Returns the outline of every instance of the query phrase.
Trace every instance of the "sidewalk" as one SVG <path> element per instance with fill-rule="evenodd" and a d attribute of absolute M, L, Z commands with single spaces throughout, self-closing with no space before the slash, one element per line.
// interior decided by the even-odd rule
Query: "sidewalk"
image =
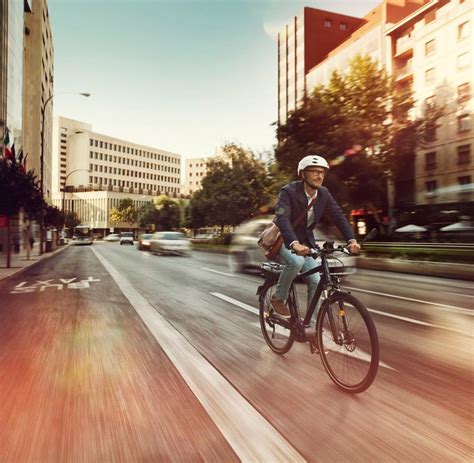
<path fill-rule="evenodd" d="M 49 257 L 61 251 L 67 247 L 67 245 L 60 246 L 51 252 L 45 253 L 42 255 L 38 255 L 39 249 L 39 245 L 36 245 L 30 255 L 29 261 L 27 258 L 26 250 L 21 249 L 20 253 L 11 253 L 11 267 L 7 269 L 7 257 L 6 253 L 0 253 L 0 280 L 4 279 L 12 275 L 17 273 L 41 260 Z"/>

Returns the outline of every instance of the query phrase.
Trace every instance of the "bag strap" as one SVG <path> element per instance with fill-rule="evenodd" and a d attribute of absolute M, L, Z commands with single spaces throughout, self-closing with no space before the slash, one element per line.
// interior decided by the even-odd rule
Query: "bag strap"
<path fill-rule="evenodd" d="M 310 209 L 314 204 L 317 198 L 317 194 L 311 201 L 308 205 L 306 209 L 302 212 L 292 224 L 292 227 L 294 227 L 300 223 Z"/>

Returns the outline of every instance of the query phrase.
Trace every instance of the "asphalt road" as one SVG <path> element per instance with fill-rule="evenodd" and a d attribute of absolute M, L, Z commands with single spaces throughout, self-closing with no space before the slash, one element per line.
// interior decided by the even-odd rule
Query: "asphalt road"
<path fill-rule="evenodd" d="M 474 291 L 468 282 L 360 270 L 344 283 L 371 311 L 379 333 L 382 365 L 372 388 L 354 397 L 339 391 L 327 376 L 318 357 L 310 353 L 307 345 L 297 344 L 284 357 L 273 354 L 263 340 L 258 323 L 256 289 L 261 280 L 258 275 L 231 274 L 226 256 L 195 252 L 192 257 L 156 256 L 114 243 L 102 243 L 87 247 L 72 247 L 0 283 L 1 304 L 0 313 L 0 421 L 0 461 L 309 461 L 313 462 L 358 461 L 456 462 L 473 460 L 473 368 L 472 315 Z"/>

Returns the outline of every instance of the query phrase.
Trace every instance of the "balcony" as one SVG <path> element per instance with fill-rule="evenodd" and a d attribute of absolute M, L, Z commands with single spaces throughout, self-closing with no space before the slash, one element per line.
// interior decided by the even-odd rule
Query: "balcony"
<path fill-rule="evenodd" d="M 398 57 L 397 58 L 402 56 L 413 55 L 414 39 L 411 35 L 407 35 L 399 38 L 396 42 L 395 57 Z"/>
<path fill-rule="evenodd" d="M 412 61 L 410 58 L 403 66 L 395 68 L 395 80 L 398 82 L 413 78 L 413 66 Z"/>

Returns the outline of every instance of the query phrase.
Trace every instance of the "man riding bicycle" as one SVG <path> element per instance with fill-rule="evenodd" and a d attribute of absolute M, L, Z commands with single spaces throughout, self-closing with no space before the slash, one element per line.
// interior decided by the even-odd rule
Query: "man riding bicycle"
<path fill-rule="evenodd" d="M 327 216 L 332 220 L 347 242 L 351 254 L 359 254 L 360 247 L 346 218 L 340 208 L 327 188 L 322 186 L 323 180 L 329 168 L 327 161 L 319 156 L 311 155 L 305 157 L 299 162 L 297 172 L 300 180 L 289 183 L 281 189 L 276 208 L 276 217 L 275 222 L 281 232 L 284 242 L 279 252 L 279 256 L 284 265 L 274 294 L 271 300 L 272 305 L 277 313 L 286 318 L 290 318 L 290 312 L 285 302 L 288 296 L 290 285 L 298 273 L 307 271 L 317 266 L 318 262 L 312 258 L 305 258 L 311 249 L 316 247 L 313 231 L 323 216 Z M 320 278 L 318 273 L 308 276 L 308 305 L 315 292 Z M 293 227 L 294 221 L 306 210 L 312 201 L 313 206 L 308 209 L 306 216 Z"/>

